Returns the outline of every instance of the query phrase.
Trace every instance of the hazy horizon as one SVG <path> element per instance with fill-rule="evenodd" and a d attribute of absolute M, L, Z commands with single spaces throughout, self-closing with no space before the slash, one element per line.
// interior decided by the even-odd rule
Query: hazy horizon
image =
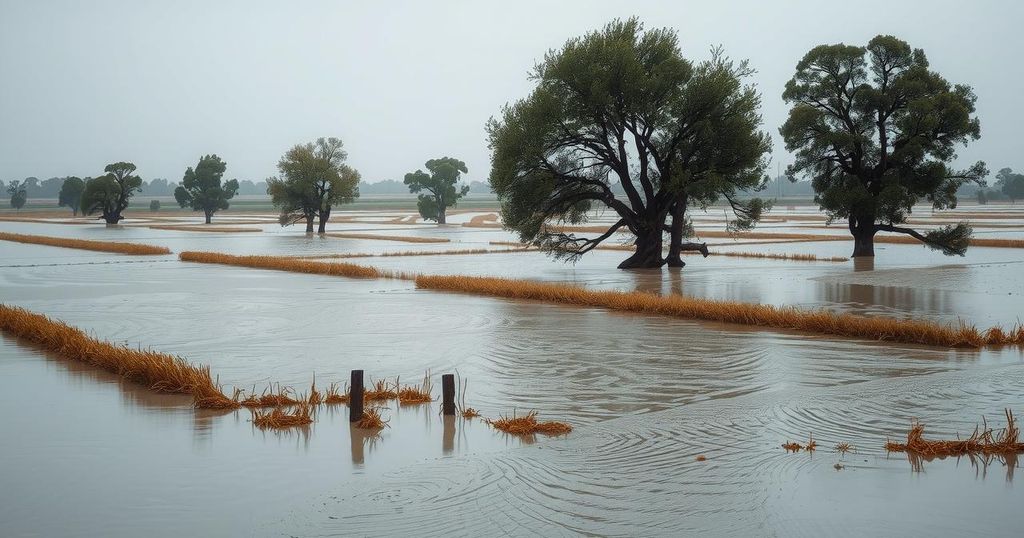
<path fill-rule="evenodd" d="M 1014 30 L 1024 6 L 991 1 L 972 3 L 969 10 L 954 2 L 918 4 L 867 2 L 851 13 L 848 6 L 805 2 L 781 6 L 737 1 L 710 5 L 687 2 L 518 3 L 512 8 L 493 2 L 392 3 L 388 7 L 322 2 L 280 4 L 267 2 L 178 2 L 171 4 L 128 2 L 0 2 L 0 180 L 98 175 L 107 162 L 132 160 L 145 180 L 162 177 L 175 182 L 202 154 L 216 153 L 228 163 L 227 177 L 259 181 L 276 173 L 276 162 L 290 146 L 326 135 L 344 139 L 350 162 L 368 182 L 399 179 L 431 158 L 450 154 L 467 162 L 466 181 L 486 181 L 490 168 L 483 123 L 505 104 L 525 96 L 533 87 L 526 74 L 546 51 L 615 19 L 637 15 L 648 28 L 668 26 L 678 31 L 684 55 L 693 61 L 707 58 L 710 47 L 721 44 L 734 59 L 750 59 L 762 97 L 763 128 L 774 138 L 772 173 L 792 161 L 776 132 L 789 110 L 779 97 L 797 62 L 811 47 L 824 43 L 864 44 L 876 34 L 892 34 L 926 51 L 932 67 L 953 83 L 971 84 L 977 94 L 982 139 L 959 151 L 961 164 L 984 159 L 993 172 L 1003 167 L 1024 168 L 1023 144 L 1014 132 L 1024 117 L 1016 101 L 1024 91 L 1022 76 L 1013 67 L 1024 50 Z M 960 37 L 964 28 L 977 32 L 968 39 Z"/>

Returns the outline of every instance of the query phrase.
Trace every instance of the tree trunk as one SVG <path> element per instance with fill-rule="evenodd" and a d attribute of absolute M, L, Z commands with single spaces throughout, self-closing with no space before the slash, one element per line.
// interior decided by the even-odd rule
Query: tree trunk
<path fill-rule="evenodd" d="M 208 212 L 204 212 L 205 214 L 205 224 L 211 224 L 212 213 Z"/>
<path fill-rule="evenodd" d="M 661 230 L 659 226 L 656 230 L 649 230 L 638 235 L 635 242 L 636 250 L 634 254 L 619 264 L 618 268 L 623 269 L 646 268 L 659 268 L 665 264 L 665 260 L 662 255 L 663 253 L 663 242 Z"/>
<path fill-rule="evenodd" d="M 852 257 L 874 257 L 874 237 L 876 232 L 873 226 L 869 225 L 864 225 L 866 226 L 854 228 L 853 235 L 855 243 Z"/>
<path fill-rule="evenodd" d="M 671 210 L 671 214 L 672 220 L 670 232 L 670 246 L 668 255 L 665 260 L 667 265 L 671 267 L 683 268 L 686 264 L 681 258 L 684 218 L 685 206 L 682 202 L 676 201 Z"/>
<path fill-rule="evenodd" d="M 319 212 L 318 234 L 325 234 L 326 230 L 326 225 L 329 219 L 330 212 L 330 208 Z"/>
<path fill-rule="evenodd" d="M 306 228 L 305 232 L 308 234 L 312 234 L 314 231 L 314 227 L 313 223 L 314 219 L 314 214 L 308 212 L 305 216 L 306 224 Z"/>
<path fill-rule="evenodd" d="M 445 224 L 446 222 L 446 212 L 444 207 L 440 207 L 438 211 L 437 219 L 437 223 L 440 224 Z"/>

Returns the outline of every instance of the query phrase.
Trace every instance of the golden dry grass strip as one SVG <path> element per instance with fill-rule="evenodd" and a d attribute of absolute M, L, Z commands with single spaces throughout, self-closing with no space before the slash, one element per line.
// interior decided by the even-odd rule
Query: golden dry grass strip
<path fill-rule="evenodd" d="M 234 233 L 239 232 L 261 232 L 263 229 L 221 225 L 198 225 L 150 225 L 145 227 L 150 229 L 159 230 L 185 231 L 196 232 Z"/>
<path fill-rule="evenodd" d="M 423 237 L 411 236 L 400 236 L 373 234 L 351 233 L 329 233 L 325 236 L 346 239 L 355 239 L 378 240 L 414 243 L 445 243 L 450 242 L 450 239 L 444 238 Z"/>
<path fill-rule="evenodd" d="M 495 213 L 487 213 L 489 214 L 478 215 L 473 217 L 466 223 L 462 226 L 470 227 L 474 226 L 488 223 L 497 222 L 499 216 Z"/>
<path fill-rule="evenodd" d="M 180 357 L 148 350 L 134 349 L 93 338 L 80 329 L 24 309 L 0 304 L 0 328 L 3 332 L 33 343 L 66 359 L 81 362 L 113 373 L 145 385 L 156 392 L 192 394 L 197 407 L 225 409 L 238 408 L 238 402 L 224 394 L 211 375 L 209 366 L 194 365 Z"/>
<path fill-rule="evenodd" d="M 913 422 L 905 443 L 899 443 L 890 441 L 886 443 L 886 450 L 892 452 L 905 452 L 924 457 L 939 457 L 984 454 L 1006 455 L 1024 452 L 1024 443 L 1019 441 L 1019 430 L 1016 425 L 1011 409 L 1005 409 L 1004 412 L 1008 425 L 997 433 L 991 429 L 983 419 L 983 424 L 975 429 L 970 438 L 953 440 L 928 440 L 924 438 L 924 425 L 917 421 Z"/>
<path fill-rule="evenodd" d="M 514 411 L 513 416 L 502 416 L 497 419 L 486 421 L 493 427 L 504 432 L 516 435 L 529 435 L 539 433 L 549 435 L 559 435 L 566 434 L 572 431 L 572 427 L 568 423 L 554 421 L 540 422 L 537 419 L 537 411 L 532 411 L 522 416 L 516 416 Z"/>
<path fill-rule="evenodd" d="M 353 424 L 355 428 L 361 429 L 378 430 L 388 426 L 388 421 L 383 420 L 380 415 L 378 410 L 371 408 L 364 409 L 362 418 Z"/>
<path fill-rule="evenodd" d="M 439 291 L 468 293 L 502 298 L 536 300 L 578 306 L 605 308 L 620 311 L 767 327 L 874 340 L 948 347 L 978 348 L 986 344 L 1024 344 L 1024 331 L 1019 329 L 1003 334 L 1004 341 L 993 341 L 994 332 L 990 331 L 984 335 L 976 328 L 961 322 L 957 325 L 936 323 L 932 321 L 860 316 L 823 310 L 802 310 L 797 308 L 713 300 L 675 295 L 665 296 L 643 292 L 598 291 L 572 285 L 488 277 L 421 275 L 414 279 L 418 288 Z"/>
<path fill-rule="evenodd" d="M 397 378 L 394 384 L 390 385 L 384 380 L 380 380 L 370 383 L 369 387 L 364 389 L 364 402 L 382 402 L 397 399 L 399 387 Z"/>
<path fill-rule="evenodd" d="M 172 253 L 169 249 L 165 247 L 151 245 L 131 243 L 75 239 L 23 234 L 0 232 L 0 240 L 24 243 L 85 250 L 135 255 L 162 255 Z"/>
<path fill-rule="evenodd" d="M 339 262 L 331 263 L 313 261 L 277 256 L 240 256 L 211 252 L 188 251 L 180 253 L 179 258 L 183 261 L 201 263 L 229 265 L 293 272 L 334 276 L 342 276 L 354 278 L 384 278 L 388 275 L 374 268 Z"/>
<path fill-rule="evenodd" d="M 296 405 L 290 410 L 286 411 L 283 407 L 277 407 L 268 411 L 257 409 L 251 409 L 253 425 L 261 429 L 282 429 L 307 425 L 313 423 L 313 406 L 306 402 L 303 402 Z"/>

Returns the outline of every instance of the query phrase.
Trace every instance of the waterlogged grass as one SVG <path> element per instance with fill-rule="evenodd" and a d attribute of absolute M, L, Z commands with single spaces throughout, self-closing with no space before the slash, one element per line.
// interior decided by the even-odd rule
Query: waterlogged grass
<path fill-rule="evenodd" d="M 1016 426 L 1012 411 L 1006 408 L 1005 413 L 1008 426 L 997 433 L 985 424 L 975 429 L 971 436 L 965 439 L 947 440 L 928 440 L 924 438 L 924 426 L 919 422 L 913 422 L 905 443 L 887 442 L 886 449 L 891 452 L 904 452 L 923 457 L 939 457 L 981 454 L 986 455 L 1014 455 L 1024 451 L 1024 443 L 1019 441 L 1019 430 Z"/>
<path fill-rule="evenodd" d="M 116 374 L 145 385 L 155 392 L 192 394 L 194 398 L 196 407 L 224 409 L 238 408 L 238 402 L 224 394 L 212 378 L 209 366 L 194 365 L 180 357 L 148 350 L 134 349 L 93 338 L 80 329 L 21 308 L 0 305 L 0 328 L 3 332 L 36 344 L 66 359 L 81 362 Z"/>
<path fill-rule="evenodd" d="M 572 427 L 567 423 L 555 421 L 551 421 L 541 422 L 537 420 L 537 411 L 532 411 L 522 416 L 516 416 L 514 412 L 512 416 L 502 416 L 497 419 L 486 421 L 494 428 L 504 432 L 516 435 L 530 435 L 539 433 L 549 435 L 559 435 L 566 434 L 572 431 Z"/>
<path fill-rule="evenodd" d="M 257 409 L 251 409 L 253 425 L 261 429 L 282 429 L 307 425 L 313 423 L 313 412 L 314 406 L 306 402 L 300 402 L 288 410 L 278 407 L 268 411 Z"/>
<path fill-rule="evenodd" d="M 0 232 L 0 240 L 24 243 L 85 250 L 135 255 L 163 255 L 172 253 L 169 249 L 165 247 L 143 244 L 116 242 L 87 240 Z"/>
<path fill-rule="evenodd" d="M 252 228 L 222 225 L 151 225 L 146 227 L 150 229 L 161 230 L 204 232 L 229 233 L 246 232 L 261 232 L 262 230 L 258 228 Z"/>
<path fill-rule="evenodd" d="M 961 322 L 956 325 L 946 325 L 928 321 L 865 317 L 825 310 L 802 310 L 797 308 L 702 299 L 675 295 L 665 296 L 642 292 L 597 291 L 570 285 L 485 277 L 420 275 L 414 279 L 418 288 L 439 291 L 468 293 L 513 299 L 527 299 L 579 306 L 607 308 L 614 310 L 757 326 L 866 339 L 947 347 L 979 348 L 985 345 L 1024 344 L 1024 327 L 1018 326 L 1009 332 L 995 327 L 982 334 L 976 327 Z"/>

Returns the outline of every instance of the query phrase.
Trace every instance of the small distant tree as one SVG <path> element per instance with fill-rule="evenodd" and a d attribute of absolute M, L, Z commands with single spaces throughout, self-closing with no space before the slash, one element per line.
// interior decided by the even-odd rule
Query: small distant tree
<path fill-rule="evenodd" d="M 7 187 L 7 193 L 11 196 L 10 200 L 10 204 L 12 208 L 19 210 L 24 206 L 27 200 L 27 189 L 26 182 L 21 182 L 14 180 Z"/>
<path fill-rule="evenodd" d="M 787 168 L 787 175 L 795 182 L 800 175 L 811 178 L 819 206 L 826 212 L 829 221 L 846 220 L 855 242 L 853 256 L 874 256 L 874 236 L 879 230 L 910 235 L 929 247 L 949 254 L 963 255 L 967 249 L 972 229 L 965 221 L 922 234 L 903 226 L 916 202 L 927 199 L 935 209 L 956 207 L 956 189 L 970 181 L 982 185 L 987 172 L 983 161 L 959 172 L 948 165 L 956 158 L 955 147 L 980 138 L 980 121 L 974 116 L 976 97 L 969 85 L 953 85 L 930 69 L 925 53 L 892 36 L 879 35 L 863 47 L 839 44 L 814 47 L 797 65 L 796 72 L 783 93 L 784 100 L 793 105 L 788 118 L 780 130 L 789 151 L 796 152 L 796 162 Z"/>
<path fill-rule="evenodd" d="M 420 170 L 405 174 L 404 181 L 411 193 L 419 193 L 418 200 L 418 208 L 421 215 L 425 220 L 433 220 L 440 224 L 446 223 L 446 209 L 455 206 L 459 200 L 469 192 L 469 185 L 457 188 L 461 173 L 469 173 L 464 161 L 449 157 L 441 158 L 428 160 L 425 164 L 429 174 Z"/>
<path fill-rule="evenodd" d="M 161 207 L 160 201 L 159 200 L 153 199 L 150 203 L 150 211 L 153 212 L 159 212 Z"/>
<path fill-rule="evenodd" d="M 239 186 L 238 181 L 233 179 L 222 184 L 222 178 L 227 164 L 216 155 L 207 155 L 200 158 L 196 168 L 188 167 L 181 183 L 174 191 L 175 198 L 181 208 L 190 207 L 195 211 L 204 211 L 206 225 L 210 224 L 212 217 L 217 211 L 227 209 Z"/>
<path fill-rule="evenodd" d="M 142 180 L 140 176 L 133 174 L 137 167 L 131 162 L 118 162 L 107 165 L 104 169 L 106 174 L 86 181 L 81 203 L 81 209 L 84 214 L 92 214 L 98 211 L 107 224 L 116 224 L 123 219 L 122 213 L 128 206 L 131 197 L 141 188 Z"/>
<path fill-rule="evenodd" d="M 1003 168 L 998 173 L 996 177 L 997 181 L 997 185 L 1001 187 L 1001 191 L 1015 204 L 1016 199 L 1024 198 L 1024 174 L 1015 173 L 1009 168 Z"/>
<path fill-rule="evenodd" d="M 318 233 L 324 233 L 332 209 L 337 205 L 352 202 L 358 195 L 359 172 L 343 163 L 348 158 L 340 138 L 318 138 L 314 143 L 296 145 L 283 156 L 278 165 L 280 178 L 269 178 L 267 190 L 274 205 L 281 211 L 280 221 L 283 226 L 305 219 L 307 224 L 307 233 L 312 233 L 312 221 L 315 216 L 318 220 Z"/>
<path fill-rule="evenodd" d="M 69 207 L 73 210 L 73 215 L 77 216 L 80 206 L 82 195 L 85 188 L 85 181 L 78 177 L 70 176 L 64 179 L 58 195 L 58 203 L 60 207 Z"/>
<path fill-rule="evenodd" d="M 988 201 L 988 196 L 985 188 L 979 188 L 976 193 L 977 199 L 979 205 L 987 205 Z"/>

